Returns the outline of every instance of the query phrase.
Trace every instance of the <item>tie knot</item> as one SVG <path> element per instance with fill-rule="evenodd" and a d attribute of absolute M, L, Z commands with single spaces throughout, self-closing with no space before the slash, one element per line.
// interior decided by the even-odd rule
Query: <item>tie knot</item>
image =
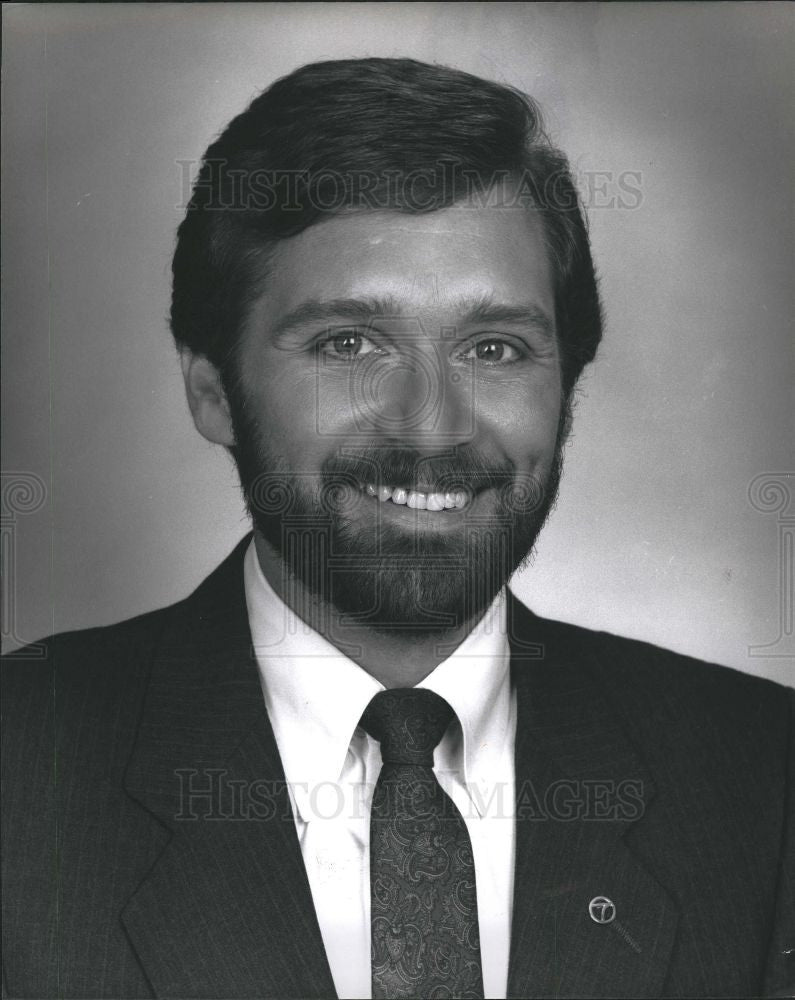
<path fill-rule="evenodd" d="M 360 723 L 367 733 L 380 743 L 383 763 L 414 765 L 432 767 L 434 751 L 455 714 L 452 707 L 440 696 L 429 690 L 411 688 L 387 690 L 376 695 L 367 706 Z"/>

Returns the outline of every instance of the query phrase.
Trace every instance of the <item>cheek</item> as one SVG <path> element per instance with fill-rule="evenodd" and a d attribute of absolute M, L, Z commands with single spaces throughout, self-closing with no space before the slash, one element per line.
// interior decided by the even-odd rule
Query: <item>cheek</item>
<path fill-rule="evenodd" d="M 317 388 L 314 379 L 297 379 L 288 371 L 282 369 L 277 377 L 266 375 L 254 382 L 249 376 L 246 380 L 247 397 L 250 415 L 255 421 L 261 438 L 271 453 L 283 456 L 292 465 L 311 454 L 322 439 L 323 424 L 317 409 Z"/>
<path fill-rule="evenodd" d="M 493 444 L 509 457 L 521 468 L 529 468 L 538 464 L 549 466 L 554 454 L 562 408 L 562 394 L 559 377 L 555 376 L 504 384 L 499 393 L 478 392 L 478 421 L 484 439 L 493 438 Z"/>

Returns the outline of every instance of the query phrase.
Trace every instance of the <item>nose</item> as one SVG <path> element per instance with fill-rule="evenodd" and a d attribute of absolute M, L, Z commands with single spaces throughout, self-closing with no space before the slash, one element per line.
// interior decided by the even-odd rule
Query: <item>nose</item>
<path fill-rule="evenodd" d="M 394 362 L 378 370 L 374 369 L 365 390 L 365 409 L 375 431 L 422 451 L 446 449 L 471 439 L 474 433 L 475 406 L 471 394 L 472 385 L 462 372 L 450 364 L 445 355 L 433 345 L 415 344 L 404 350 Z"/>

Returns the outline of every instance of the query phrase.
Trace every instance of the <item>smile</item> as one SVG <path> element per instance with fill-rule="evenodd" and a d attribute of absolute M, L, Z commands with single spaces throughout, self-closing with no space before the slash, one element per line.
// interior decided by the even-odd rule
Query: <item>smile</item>
<path fill-rule="evenodd" d="M 397 505 L 404 505 L 413 509 L 436 511 L 455 509 L 462 509 L 469 505 L 470 499 L 465 491 L 445 492 L 426 492 L 414 489 L 366 484 L 364 492 L 368 495 L 377 499 L 381 502 L 390 502 Z"/>

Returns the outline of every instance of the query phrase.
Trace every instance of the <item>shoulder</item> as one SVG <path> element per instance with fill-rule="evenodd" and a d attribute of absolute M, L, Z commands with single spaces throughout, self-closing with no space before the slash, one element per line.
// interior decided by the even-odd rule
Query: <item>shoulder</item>
<path fill-rule="evenodd" d="M 27 682 L 34 684 L 49 676 L 56 668 L 67 668 L 76 673 L 92 672 L 98 664 L 117 668 L 134 665 L 144 651 L 155 643 L 168 617 L 180 605 L 176 604 L 108 625 L 57 633 L 4 654 L 0 660 L 4 685 Z"/>
<path fill-rule="evenodd" d="M 539 618 L 518 602 L 515 617 L 517 635 L 537 637 L 545 648 L 544 659 L 556 664 L 552 672 L 572 666 L 636 735 L 637 741 L 673 754 L 706 745 L 717 754 L 725 751 L 727 761 L 743 753 L 759 759 L 769 753 L 781 761 L 795 743 L 795 690 L 755 675 L 634 639 L 554 620 Z"/>
<path fill-rule="evenodd" d="M 769 713 L 787 716 L 795 697 L 795 690 L 754 674 L 691 656 L 636 639 L 582 629 L 590 638 L 580 641 L 591 641 L 597 653 L 601 677 L 616 693 L 623 692 L 626 700 L 640 697 L 646 702 L 652 701 L 661 711 L 680 712 L 687 706 L 692 711 L 742 718 L 747 726 L 755 718 L 763 723 L 771 721 Z"/>
<path fill-rule="evenodd" d="M 8 653 L 0 661 L 0 687 L 2 691 L 3 743 L 30 746 L 31 740 L 49 742 L 58 737 L 69 739 L 79 728 L 83 742 L 92 730 L 99 732 L 110 717 L 133 728 L 146 686 L 156 645 L 164 627 L 177 604 L 111 625 L 56 634 Z"/>
<path fill-rule="evenodd" d="M 245 607 L 242 585 L 243 559 L 250 538 L 245 536 L 224 561 L 187 597 L 170 605 L 109 625 L 59 633 L 11 652 L 0 658 L 3 688 L 10 694 L 23 690 L 31 692 L 48 689 L 57 681 L 59 691 L 63 692 L 71 685 L 97 684 L 101 688 L 111 686 L 117 690 L 147 673 L 156 648 L 169 629 L 179 623 L 177 641 L 189 639 L 195 632 L 196 624 L 227 605 Z"/>
<path fill-rule="evenodd" d="M 243 557 L 251 536 L 246 536 L 220 565 L 186 598 L 166 607 L 109 625 L 56 634 L 5 655 L 1 663 L 4 742 L 57 739 L 61 745 L 85 745 L 91 737 L 91 727 L 115 740 L 121 728 L 135 729 L 153 667 L 158 660 L 167 663 L 190 647 L 194 651 L 208 631 L 202 624 L 211 621 L 216 631 L 246 615 L 243 587 Z"/>
<path fill-rule="evenodd" d="M 520 668 L 526 700 L 531 705 L 527 725 L 544 733 L 554 725 L 571 754 L 594 754 L 587 764 L 595 773 L 612 775 L 623 757 L 621 748 L 630 748 L 647 797 L 655 799 L 648 812 L 657 819 L 643 826 L 655 857 L 663 854 L 674 860 L 702 850 L 726 868 L 736 867 L 738 850 L 757 857 L 769 881 L 777 869 L 788 808 L 795 808 L 795 691 L 771 681 L 638 640 L 535 617 L 518 611 L 518 635 L 531 636 L 543 650 L 535 664 L 529 659 Z"/>
<path fill-rule="evenodd" d="M 609 684 L 626 690 L 630 696 L 640 691 L 651 692 L 664 700 L 708 697 L 713 704 L 741 704 L 747 714 L 749 696 L 755 704 L 758 700 L 786 701 L 795 695 L 795 690 L 756 675 L 716 663 L 707 661 L 644 641 L 551 619 L 539 618 L 517 600 L 516 629 L 519 635 L 537 636 L 560 652 L 572 656 L 583 656 L 597 660 L 599 675 Z"/>

